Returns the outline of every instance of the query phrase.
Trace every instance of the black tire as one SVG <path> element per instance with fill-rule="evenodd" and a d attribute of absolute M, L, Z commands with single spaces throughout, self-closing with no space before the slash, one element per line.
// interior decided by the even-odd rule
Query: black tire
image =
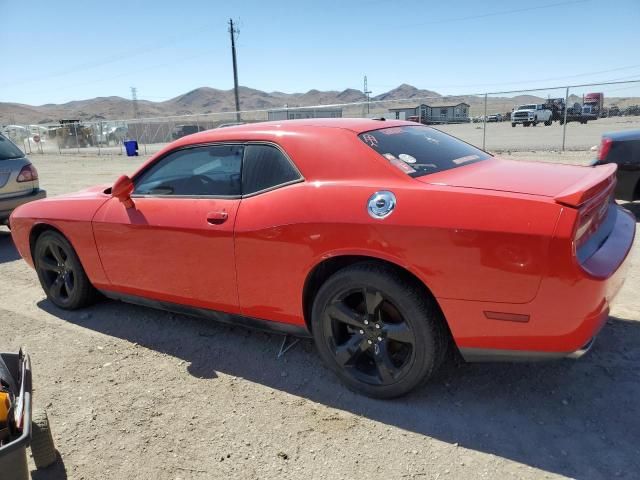
<path fill-rule="evenodd" d="M 547 120 L 549 121 L 544 122 L 544 125 L 547 126 L 551 126 L 552 124 L 552 119 Z"/>
<path fill-rule="evenodd" d="M 42 469 L 47 467 L 56 462 L 57 458 L 57 454 L 50 428 L 48 417 L 46 411 L 36 409 L 32 415 L 32 437 L 30 446 L 33 459 L 37 469 Z"/>
<path fill-rule="evenodd" d="M 538 120 L 536 116 L 535 119 L 532 123 L 533 128 L 534 127 L 537 126 L 538 122 Z"/>
<path fill-rule="evenodd" d="M 425 293 L 424 289 L 392 268 L 369 262 L 363 262 L 340 270 L 329 278 L 319 290 L 313 304 L 312 313 L 312 331 L 316 346 L 323 361 L 350 389 L 374 398 L 392 398 L 406 394 L 431 377 L 441 364 L 446 354 L 449 338 L 442 315 L 435 301 Z"/>
<path fill-rule="evenodd" d="M 41 234 L 37 239 L 33 254 L 36 271 L 42 287 L 46 294 L 48 299 L 60 308 L 72 310 L 84 307 L 94 302 L 97 297 L 97 292 L 90 282 L 75 251 L 67 239 L 57 231 L 49 230 Z"/>
<path fill-rule="evenodd" d="M 512 127 L 516 127 L 516 123 L 513 123 L 512 121 L 511 125 Z"/>

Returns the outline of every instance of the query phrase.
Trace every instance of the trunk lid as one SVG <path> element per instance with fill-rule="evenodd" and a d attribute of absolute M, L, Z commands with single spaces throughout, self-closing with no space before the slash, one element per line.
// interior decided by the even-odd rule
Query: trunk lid
<path fill-rule="evenodd" d="M 444 185 L 456 187 L 498 191 L 541 196 L 553 198 L 559 203 L 576 207 L 614 182 L 615 166 L 611 165 L 592 167 L 522 161 L 506 160 L 495 157 L 484 161 L 416 178 L 418 181 L 428 184 Z"/>

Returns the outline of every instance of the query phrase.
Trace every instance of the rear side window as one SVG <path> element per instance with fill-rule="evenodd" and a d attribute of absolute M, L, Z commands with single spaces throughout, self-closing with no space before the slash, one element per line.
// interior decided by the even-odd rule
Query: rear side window
<path fill-rule="evenodd" d="M 489 154 L 449 135 L 432 128 L 421 126 L 402 126 L 387 128 L 366 132 L 359 135 L 360 139 L 366 144 L 380 154 L 396 167 L 413 177 L 417 177 L 450 169 L 490 158 Z"/>
<path fill-rule="evenodd" d="M 0 133 L 0 160 L 12 159 L 21 158 L 25 156 L 20 149 L 7 138 Z"/>
<path fill-rule="evenodd" d="M 242 170 L 242 190 L 243 196 L 295 181 L 300 179 L 300 175 L 290 162 L 278 148 L 268 145 L 247 145 L 245 148 L 243 165 Z"/>

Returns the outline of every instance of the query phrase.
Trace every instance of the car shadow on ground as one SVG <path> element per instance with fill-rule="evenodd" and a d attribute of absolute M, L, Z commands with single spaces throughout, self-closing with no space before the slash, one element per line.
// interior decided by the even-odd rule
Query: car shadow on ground
<path fill-rule="evenodd" d="M 0 264 L 18 260 L 20 256 L 12 240 L 10 231 L 3 227 L 0 227 Z"/>
<path fill-rule="evenodd" d="M 640 222 L 640 202 L 631 202 L 629 203 L 621 204 L 622 207 L 628 210 L 635 215 L 637 223 L 638 222 Z"/>
<path fill-rule="evenodd" d="M 637 401 L 640 358 L 640 322 L 612 317 L 599 337 L 593 350 L 580 360 L 562 360 L 544 363 L 496 364 L 461 364 L 448 366 L 423 388 L 406 397 L 389 401 L 373 400 L 348 391 L 321 363 L 310 340 L 302 340 L 281 359 L 275 358 L 283 336 L 221 325 L 210 321 L 114 302 L 105 301 L 86 310 L 75 312 L 61 311 L 45 299 L 38 304 L 40 308 L 71 323 L 185 360 L 190 375 L 216 382 L 217 372 L 235 376 L 383 423 L 467 448 L 505 458 L 550 472 L 576 478 L 607 478 L 630 475 L 640 468 L 637 433 L 640 429 Z"/>

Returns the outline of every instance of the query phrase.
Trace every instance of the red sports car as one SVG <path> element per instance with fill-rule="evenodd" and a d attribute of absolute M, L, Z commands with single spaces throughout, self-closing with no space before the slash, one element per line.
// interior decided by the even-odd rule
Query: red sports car
<path fill-rule="evenodd" d="M 111 188 L 96 187 L 78 193 L 37 201 L 18 208 L 11 217 L 12 236 L 23 258 L 35 268 L 48 299 L 61 308 L 74 309 L 90 304 L 99 292 L 110 298 L 312 337 L 323 360 L 350 387 L 373 397 L 394 397 L 408 392 L 435 372 L 449 347 L 457 348 L 466 360 L 573 357 L 587 350 L 607 318 L 610 302 L 624 281 L 625 261 L 635 236 L 635 218 L 612 202 L 616 165 L 584 167 L 502 160 L 437 130 L 410 122 L 363 119 L 315 119 L 242 125 L 183 136 L 150 159 L 130 178 L 122 175 Z"/>

